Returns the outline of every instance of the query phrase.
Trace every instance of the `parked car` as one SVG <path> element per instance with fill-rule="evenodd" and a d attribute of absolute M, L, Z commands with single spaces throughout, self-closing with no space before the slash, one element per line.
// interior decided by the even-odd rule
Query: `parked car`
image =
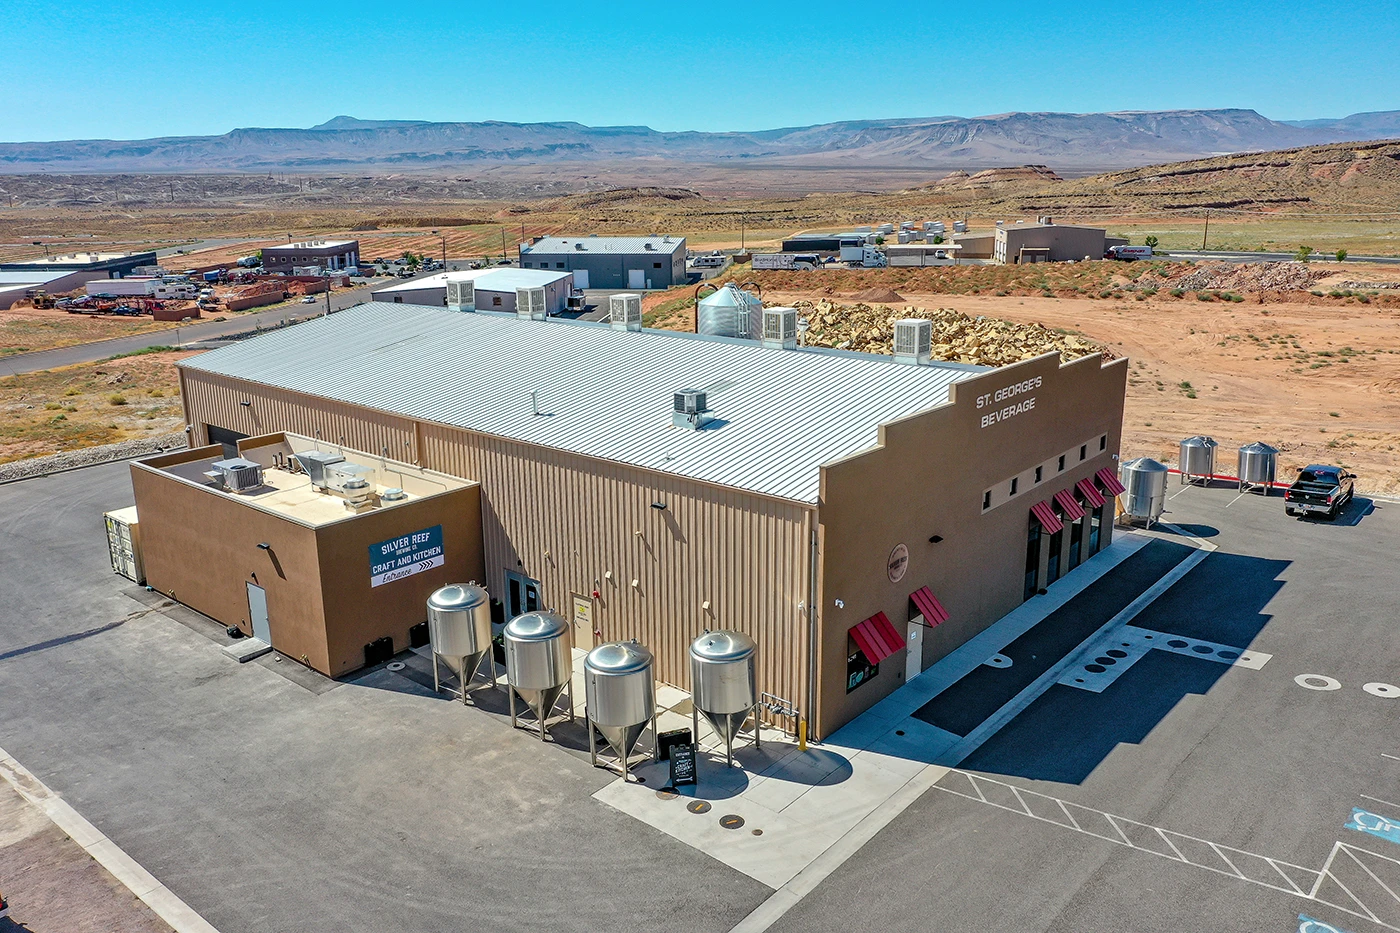
<path fill-rule="evenodd" d="M 317 301 L 316 297 L 312 295 L 306 295 L 301 298 L 301 303 L 306 304 L 311 304 Z"/>
<path fill-rule="evenodd" d="M 1291 516 L 1305 514 L 1323 514 L 1329 519 L 1334 519 L 1353 498 L 1355 474 L 1345 472 L 1341 467 L 1321 465 L 1309 465 L 1301 470 L 1297 480 L 1284 492 L 1285 513 Z"/>

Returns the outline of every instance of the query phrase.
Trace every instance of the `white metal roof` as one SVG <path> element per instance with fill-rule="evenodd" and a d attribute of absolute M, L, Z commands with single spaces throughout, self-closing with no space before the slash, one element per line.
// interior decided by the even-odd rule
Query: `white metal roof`
<path fill-rule="evenodd" d="M 986 369 L 968 366 L 898 364 L 890 358 L 828 350 L 765 348 L 755 342 L 654 330 L 628 333 L 595 323 L 527 320 L 512 315 L 455 312 L 417 305 L 371 303 L 189 358 L 182 366 L 403 415 L 802 502 L 817 502 L 820 465 L 875 446 L 879 424 L 947 402 L 949 385 Z M 673 392 L 685 388 L 707 389 L 715 423 L 697 431 L 672 426 Z M 532 412 L 531 391 L 538 391 L 539 416 Z"/>
<path fill-rule="evenodd" d="M 373 290 L 373 296 L 419 291 L 432 288 L 445 289 L 447 282 L 474 281 L 477 290 L 509 292 L 521 287 L 538 287 L 554 283 L 567 277 L 573 273 L 536 270 L 498 268 L 446 272 L 410 280 Z"/>
<path fill-rule="evenodd" d="M 314 240 L 272 245 L 263 247 L 264 252 L 271 251 L 306 250 L 340 248 L 357 245 L 358 241 L 354 240 Z"/>
<path fill-rule="evenodd" d="M 534 244 L 521 244 L 521 255 L 574 253 L 582 255 L 597 254 L 669 254 L 685 248 L 685 237 L 669 237 L 574 236 L 570 237 L 544 237 Z"/>
<path fill-rule="evenodd" d="M 0 286 L 14 285 L 40 285 L 65 277 L 72 273 L 63 271 L 12 271 L 0 270 Z"/>

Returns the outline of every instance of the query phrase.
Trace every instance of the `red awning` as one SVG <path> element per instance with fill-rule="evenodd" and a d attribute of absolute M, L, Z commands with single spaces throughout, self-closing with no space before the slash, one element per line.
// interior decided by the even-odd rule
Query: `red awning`
<path fill-rule="evenodd" d="M 1065 518 L 1071 521 L 1077 521 L 1083 518 L 1086 513 L 1075 499 L 1071 491 L 1067 489 L 1056 492 L 1053 499 L 1060 504 Z"/>
<path fill-rule="evenodd" d="M 1097 508 L 1103 506 L 1106 501 L 1104 497 L 1095 485 L 1090 479 L 1082 479 L 1076 485 L 1076 487 L 1084 497 L 1086 502 L 1092 507 Z"/>
<path fill-rule="evenodd" d="M 1097 471 L 1096 476 L 1111 495 L 1116 496 L 1121 494 L 1125 491 L 1125 487 L 1121 483 L 1118 478 L 1110 468 L 1103 468 Z"/>
<path fill-rule="evenodd" d="M 949 614 L 933 594 L 929 588 L 925 586 L 910 594 L 910 599 L 923 617 L 926 624 L 932 627 L 940 624 L 948 620 Z"/>
<path fill-rule="evenodd" d="M 1031 506 L 1031 512 L 1040 523 L 1045 532 L 1052 534 L 1057 533 L 1063 528 L 1063 524 L 1053 511 L 1049 501 L 1042 501 Z"/>
<path fill-rule="evenodd" d="M 876 664 L 905 647 L 906 642 L 882 611 L 860 623 L 850 630 L 850 634 L 870 664 Z"/>

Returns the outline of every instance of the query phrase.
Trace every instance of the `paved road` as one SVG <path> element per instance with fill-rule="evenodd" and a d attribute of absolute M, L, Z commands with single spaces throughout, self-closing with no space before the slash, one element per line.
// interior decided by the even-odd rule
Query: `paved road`
<path fill-rule="evenodd" d="M 1293 260 L 1297 258 L 1296 253 L 1273 252 L 1199 250 L 1157 250 L 1157 255 L 1180 260 L 1210 260 L 1242 263 Z M 1400 257 L 1392 256 L 1371 256 L 1349 255 L 1345 263 L 1367 263 L 1400 264 Z M 1311 255 L 1309 262 L 1324 263 L 1344 268 L 1343 264 L 1337 262 L 1331 254 L 1319 253 Z"/>
<path fill-rule="evenodd" d="M 324 297 L 317 296 L 320 300 L 314 304 L 291 303 L 262 311 L 234 315 L 223 321 L 203 321 L 142 334 L 65 347 L 19 354 L 0 360 L 0 375 L 14 375 L 97 361 L 152 346 L 185 344 L 243 333 L 259 326 L 271 326 L 293 318 L 301 319 L 326 312 Z M 371 289 L 378 285 L 331 292 L 331 307 L 334 312 L 368 301 Z"/>
<path fill-rule="evenodd" d="M 165 602 L 111 573 L 100 514 L 132 503 L 128 464 L 115 463 L 0 487 L 0 540 L 7 541 L 7 570 L 0 584 L 0 745 L 221 931 L 324 933 L 358 930 L 440 933 L 445 930 L 724 933 L 772 890 L 589 796 L 614 778 L 575 753 L 510 727 L 508 719 L 439 695 L 381 667 L 335 682 L 272 655 L 241 665 L 221 653 L 222 628 L 185 611 L 149 611 Z"/>

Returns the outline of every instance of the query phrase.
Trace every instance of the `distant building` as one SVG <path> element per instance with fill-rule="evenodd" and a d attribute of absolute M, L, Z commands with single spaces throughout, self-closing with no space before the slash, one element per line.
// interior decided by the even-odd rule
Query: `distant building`
<path fill-rule="evenodd" d="M 475 310 L 510 312 L 516 311 L 516 288 L 545 288 L 547 312 L 552 316 L 565 310 L 568 298 L 574 286 L 574 273 L 526 269 L 500 268 L 447 272 L 407 281 L 373 291 L 372 298 L 376 301 L 441 307 L 447 304 L 447 282 L 474 282 Z"/>
<path fill-rule="evenodd" d="M 584 237 L 544 237 L 519 246 L 521 269 L 564 271 L 573 273 L 574 285 L 579 288 L 634 289 L 662 289 L 686 282 L 686 240 L 682 237 L 613 237 L 588 236 Z"/>
<path fill-rule="evenodd" d="M 1092 259 L 1096 260 L 1104 258 L 1107 245 L 1106 231 L 1101 228 L 1056 224 L 1048 217 L 1042 217 L 1034 224 L 1022 224 L 1001 226 L 995 229 L 992 259 L 999 264 L 1014 264 Z"/>
<path fill-rule="evenodd" d="M 0 264 L 0 310 L 7 309 L 17 301 L 27 297 L 36 289 L 42 289 L 50 294 L 61 294 L 78 289 L 88 282 L 131 275 L 139 267 L 156 265 L 155 252 L 137 253 L 79 253 L 61 256 L 47 257 Z"/>
<path fill-rule="evenodd" d="M 329 272 L 359 266 L 359 244 L 357 240 L 316 240 L 262 248 L 262 265 L 266 272 L 292 274 L 294 269 L 300 267 L 316 266 Z"/>

